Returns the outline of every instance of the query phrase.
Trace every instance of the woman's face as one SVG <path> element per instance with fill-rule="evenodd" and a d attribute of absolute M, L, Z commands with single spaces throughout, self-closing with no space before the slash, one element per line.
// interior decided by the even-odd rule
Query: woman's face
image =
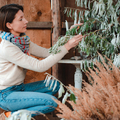
<path fill-rule="evenodd" d="M 27 28 L 26 30 L 27 26 L 28 21 L 24 18 L 24 14 L 20 9 L 16 14 L 14 19 L 11 24 L 10 22 L 9 25 L 10 32 L 16 36 L 18 36 L 22 33 L 26 32 Z"/>

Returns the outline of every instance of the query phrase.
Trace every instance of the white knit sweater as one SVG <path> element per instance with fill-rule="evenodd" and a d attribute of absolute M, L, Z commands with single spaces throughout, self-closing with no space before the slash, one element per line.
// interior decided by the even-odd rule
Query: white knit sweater
<path fill-rule="evenodd" d="M 2 40 L 0 44 L 0 90 L 1 90 L 14 85 L 18 85 L 24 82 L 25 76 L 26 74 L 25 69 L 27 69 L 39 72 L 43 72 L 47 70 L 55 64 L 68 52 L 66 48 L 63 46 L 59 49 L 61 49 L 61 52 L 57 54 L 51 55 L 48 53 L 48 49 L 41 47 L 37 45 L 32 42 L 30 42 L 30 54 L 40 57 L 45 58 L 46 59 L 40 60 L 39 60 L 33 57 L 29 56 L 25 54 L 16 46 L 8 41 L 4 40 Z"/>

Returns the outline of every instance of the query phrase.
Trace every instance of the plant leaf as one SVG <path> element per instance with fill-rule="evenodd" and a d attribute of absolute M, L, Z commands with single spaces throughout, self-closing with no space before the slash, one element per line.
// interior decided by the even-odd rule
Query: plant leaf
<path fill-rule="evenodd" d="M 62 100 L 63 105 L 64 104 L 66 100 L 69 96 L 69 93 L 67 91 L 66 94 L 65 94 L 63 99 Z"/>
<path fill-rule="evenodd" d="M 58 98 L 62 97 L 62 94 L 66 92 L 65 91 L 62 84 L 60 84 L 60 88 L 58 92 Z"/>
<path fill-rule="evenodd" d="M 74 102 L 75 104 L 76 102 L 76 98 L 74 94 L 71 94 L 70 96 L 70 100 Z"/>

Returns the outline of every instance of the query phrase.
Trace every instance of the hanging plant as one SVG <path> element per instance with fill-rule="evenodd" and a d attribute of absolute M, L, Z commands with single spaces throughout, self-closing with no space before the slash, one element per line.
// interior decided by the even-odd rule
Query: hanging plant
<path fill-rule="evenodd" d="M 58 91 L 58 98 L 61 98 L 63 96 L 62 102 L 64 105 L 66 101 L 69 96 L 70 100 L 75 102 L 76 98 L 73 92 L 66 87 L 62 82 L 53 76 L 48 73 L 45 73 L 46 75 L 45 81 L 44 82 L 46 87 L 50 87 L 51 90 L 51 87 L 53 92 L 57 86 L 57 82 L 61 83 L 60 84 L 60 87 Z M 53 86 L 54 81 L 55 83 Z M 65 94 L 63 97 L 64 92 Z M 50 81 L 52 80 L 52 82 Z M 50 83 L 51 82 L 51 85 Z"/>
<path fill-rule="evenodd" d="M 75 47 L 81 55 L 86 54 L 86 56 L 88 56 L 93 59 L 96 58 L 99 60 L 98 51 L 101 55 L 105 56 L 104 55 L 111 59 L 116 66 L 120 67 L 119 63 L 118 65 L 119 57 L 116 56 L 118 56 L 120 51 L 120 28 L 119 19 L 118 19 L 120 15 L 120 1 L 118 0 L 112 1 L 114 0 L 92 0 L 94 1 L 86 0 L 76 0 L 75 2 L 77 5 L 79 7 L 86 8 L 83 10 L 67 7 L 65 7 L 64 13 L 68 15 L 68 17 L 74 18 L 74 24 L 79 23 L 77 24 L 83 23 L 83 25 L 74 27 L 75 28 L 69 29 L 68 28 L 68 24 L 66 20 L 66 35 L 58 38 L 58 42 L 53 46 L 51 48 L 49 52 L 54 54 L 58 54 L 56 53 L 60 52 L 59 47 L 63 45 L 70 39 L 75 35 L 80 34 L 82 34 L 84 37 L 82 41 Z"/>

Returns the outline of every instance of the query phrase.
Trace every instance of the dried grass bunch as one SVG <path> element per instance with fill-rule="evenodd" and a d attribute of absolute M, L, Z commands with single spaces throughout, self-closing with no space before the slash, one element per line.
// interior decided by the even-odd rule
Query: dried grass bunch
<path fill-rule="evenodd" d="M 59 116 L 57 117 L 63 118 L 66 120 L 120 120 L 120 71 L 116 66 L 112 64 L 112 63 L 108 58 L 109 64 L 109 65 L 106 64 L 103 58 L 100 54 L 100 57 L 102 61 L 102 63 L 100 63 L 97 61 L 96 60 L 95 65 L 98 67 L 94 67 L 94 70 L 93 70 L 89 68 L 89 72 L 86 72 L 86 74 L 91 82 L 92 82 L 92 85 L 89 84 L 84 81 L 83 83 L 85 87 L 81 90 L 78 89 L 70 85 L 69 85 L 68 89 L 70 89 L 75 95 L 77 99 L 75 104 L 73 101 L 68 100 L 67 102 L 72 106 L 73 110 L 72 110 L 66 105 L 57 100 L 54 100 L 58 103 L 59 107 L 59 108 L 56 109 L 61 113 L 56 115 Z"/>

